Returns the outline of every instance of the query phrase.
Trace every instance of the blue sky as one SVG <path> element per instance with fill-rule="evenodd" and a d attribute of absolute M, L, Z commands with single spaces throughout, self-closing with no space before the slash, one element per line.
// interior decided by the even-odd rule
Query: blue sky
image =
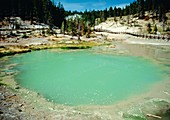
<path fill-rule="evenodd" d="M 86 9 L 89 10 L 101 10 L 107 8 L 111 7 L 109 6 L 116 7 L 114 6 L 120 7 L 121 7 L 121 8 L 130 3 L 134 1 L 135 0 L 55 0 L 55 3 L 61 2 L 63 5 L 65 9 L 65 10 L 69 10 L 74 11 L 74 10 L 81 11 L 85 11 Z"/>

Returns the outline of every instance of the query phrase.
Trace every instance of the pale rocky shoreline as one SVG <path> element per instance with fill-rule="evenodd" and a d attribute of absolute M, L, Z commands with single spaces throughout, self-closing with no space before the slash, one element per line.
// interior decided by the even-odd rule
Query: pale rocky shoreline
<path fill-rule="evenodd" d="M 134 100 L 125 102 L 123 101 L 117 105 L 105 106 L 94 106 L 84 107 L 86 106 L 73 107 L 55 104 L 45 99 L 38 94 L 21 87 L 14 81 L 14 75 L 17 74 L 17 71 L 9 71 L 14 65 L 6 65 L 7 60 L 8 62 L 8 57 L 2 57 L 0 66 L 1 70 L 0 79 L 3 83 L 8 85 L 0 85 L 0 119 L 5 120 L 37 120 L 41 119 L 46 120 L 52 120 L 57 119 L 70 120 L 74 119 L 83 120 L 106 120 L 106 119 L 110 120 L 114 119 L 118 120 L 125 119 L 129 117 L 133 119 L 140 119 L 145 120 L 145 118 L 149 120 L 154 120 L 155 118 L 146 116 L 149 112 L 143 105 L 142 110 L 144 109 L 145 117 L 143 118 L 139 116 L 134 116 L 137 114 L 132 112 L 133 110 L 129 111 L 128 108 L 137 105 L 136 102 L 144 99 L 147 101 L 151 100 L 151 98 L 159 97 L 163 102 L 161 107 L 153 108 L 155 109 L 151 114 L 159 116 L 163 118 L 163 120 L 168 120 L 170 116 L 170 93 L 168 85 L 170 86 L 169 79 L 164 83 L 160 83 L 163 85 L 154 88 L 148 95 L 137 98 L 134 98 Z M 106 49 L 113 50 L 120 50 L 120 48 L 123 52 L 125 48 L 116 44 L 114 44 L 115 42 L 127 44 L 141 44 L 155 46 L 163 46 L 169 48 L 170 42 L 162 40 L 138 39 L 134 37 L 128 35 L 114 34 L 110 34 L 102 32 L 97 32 L 99 38 L 95 38 L 90 40 L 90 42 L 93 41 L 101 42 L 103 45 L 103 39 L 108 44 Z M 11 50 L 16 50 L 15 46 L 26 45 L 30 44 L 29 46 L 33 47 L 35 46 L 41 49 L 44 49 L 40 47 L 46 47 L 47 50 L 49 45 L 55 45 L 53 43 L 64 40 L 62 37 L 55 38 L 53 36 L 46 38 L 30 38 L 20 41 L 17 43 L 4 42 L 0 42 L 0 46 L 5 46 L 1 49 L 8 48 L 14 48 Z M 63 38 L 68 40 L 65 41 L 64 45 L 70 45 L 75 44 L 77 45 L 76 41 L 69 40 L 68 37 L 67 36 Z M 166 94 L 166 96 L 162 98 L 161 94 Z M 89 39 L 84 39 L 84 41 L 89 41 Z M 45 40 L 45 45 L 40 42 L 44 42 Z M 24 48 L 25 50 L 29 48 Z M 126 111 L 121 111 L 124 109 Z M 146 97 L 150 96 L 150 98 Z M 160 108 L 160 110 L 156 108 Z M 53 47 L 56 48 L 56 46 Z M 154 92 L 157 91 L 157 93 Z M 40 44 L 35 44 L 38 43 Z M 149 103 L 152 104 L 154 103 Z"/>

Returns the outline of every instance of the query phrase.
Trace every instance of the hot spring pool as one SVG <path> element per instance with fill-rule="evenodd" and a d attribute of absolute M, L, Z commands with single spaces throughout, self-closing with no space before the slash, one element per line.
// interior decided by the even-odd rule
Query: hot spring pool
<path fill-rule="evenodd" d="M 160 66 L 156 65 L 150 60 L 141 57 L 118 55 L 99 54 L 87 51 L 65 52 L 54 52 L 50 50 L 44 50 L 42 51 L 37 51 L 29 53 L 19 55 L 11 58 L 11 63 L 15 63 L 19 64 L 13 69 L 20 71 L 16 76 L 17 83 L 24 87 L 37 92 L 44 96 L 46 98 L 50 100 L 60 104 L 71 105 L 75 106 L 78 105 L 105 105 L 112 104 L 121 100 L 125 100 L 129 97 L 136 95 L 141 94 L 149 90 L 152 85 L 157 82 L 163 80 L 163 73 Z"/>

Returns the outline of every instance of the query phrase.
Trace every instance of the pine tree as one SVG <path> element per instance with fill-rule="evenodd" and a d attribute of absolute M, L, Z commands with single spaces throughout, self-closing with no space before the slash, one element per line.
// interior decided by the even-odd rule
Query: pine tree
<path fill-rule="evenodd" d="M 118 8 L 114 7 L 114 17 L 117 17 L 117 9 Z"/>
<path fill-rule="evenodd" d="M 138 4 L 138 14 L 139 18 L 143 18 L 144 16 L 144 11 L 145 13 L 144 8 L 144 0 L 137 0 Z"/>
<path fill-rule="evenodd" d="M 151 28 L 151 24 L 149 22 L 147 25 L 147 32 L 150 33 L 151 33 L 152 29 Z"/>
<path fill-rule="evenodd" d="M 104 11 L 104 20 L 107 20 L 108 14 L 107 7 Z"/>
<path fill-rule="evenodd" d="M 56 7 L 52 1 L 50 0 L 1 0 L 0 9 L 0 20 L 3 20 L 4 17 L 9 17 L 13 16 L 16 17 L 20 17 L 24 20 L 30 20 L 32 24 L 35 19 L 37 22 L 41 22 L 46 23 L 52 25 L 54 24 L 55 25 L 59 27 L 61 27 L 62 21 L 64 20 L 65 16 L 65 12 L 64 8 L 62 4 L 60 4 Z"/>
<path fill-rule="evenodd" d="M 154 30 L 155 35 L 156 34 L 158 30 L 156 25 L 155 25 L 153 30 Z"/>
<path fill-rule="evenodd" d="M 111 6 L 109 9 L 109 17 L 113 17 L 114 16 L 113 12 L 113 8 Z"/>

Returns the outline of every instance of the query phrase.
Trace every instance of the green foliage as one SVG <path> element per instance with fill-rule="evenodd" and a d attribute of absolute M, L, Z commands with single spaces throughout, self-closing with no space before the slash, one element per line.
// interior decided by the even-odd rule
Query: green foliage
<path fill-rule="evenodd" d="M 56 33 L 51 29 L 49 29 L 45 32 L 43 29 L 42 34 L 45 35 L 45 34 L 52 35 Z"/>
<path fill-rule="evenodd" d="M 61 33 L 65 34 L 65 25 L 63 20 L 61 27 Z"/>
<path fill-rule="evenodd" d="M 144 9 L 145 4 L 144 6 L 145 3 L 144 0 L 137 0 L 138 6 L 138 14 L 139 18 L 143 18 L 142 19 L 144 18 L 145 7 Z"/>
<path fill-rule="evenodd" d="M 169 32 L 170 31 L 170 27 L 168 26 L 166 30 L 166 32 Z"/>
<path fill-rule="evenodd" d="M 66 13 L 67 16 L 77 14 L 83 15 L 81 16 L 83 17 L 85 22 L 89 21 L 93 27 L 95 24 L 95 19 L 99 18 L 101 23 L 102 22 L 104 21 L 109 17 L 114 17 L 132 15 L 130 14 L 134 15 L 138 14 L 139 17 L 143 19 L 145 16 L 144 12 L 147 11 L 151 11 L 151 10 L 157 14 L 160 13 L 159 16 L 159 17 L 161 20 L 165 19 L 165 12 L 169 10 L 170 10 L 170 0 L 135 0 L 135 1 L 126 6 L 125 8 L 121 8 L 115 7 L 114 8 L 110 7 L 109 9 L 100 10 L 94 11 L 96 10 L 90 11 L 85 10 L 84 12 L 72 11 L 74 12 L 68 11 Z"/>
<path fill-rule="evenodd" d="M 5 17 L 15 16 L 20 17 L 24 20 L 28 20 L 41 22 L 54 25 L 60 28 L 61 28 L 63 22 L 65 17 L 70 15 L 79 14 L 81 15 L 85 22 L 90 22 L 91 26 L 95 26 L 95 19 L 99 17 L 101 22 L 106 20 L 109 17 L 114 17 L 128 15 L 133 14 L 133 15 L 138 13 L 139 17 L 144 17 L 144 11 L 155 11 L 159 16 L 160 21 L 164 21 L 165 17 L 166 19 L 165 12 L 167 12 L 170 8 L 170 0 L 136 0 L 132 3 L 124 8 L 119 8 L 115 7 L 115 8 L 110 7 L 109 9 L 100 10 L 94 11 L 96 10 L 89 11 L 85 10 L 84 12 L 72 11 L 65 11 L 63 5 L 59 2 L 57 6 L 50 0 L 1 0 L 0 9 L 0 20 L 1 20 Z"/>
<path fill-rule="evenodd" d="M 29 38 L 29 36 L 25 34 L 21 37 L 24 38 Z"/>
<path fill-rule="evenodd" d="M 0 82 L 0 86 L 7 86 L 7 84 L 3 83 Z"/>
<path fill-rule="evenodd" d="M 61 27 L 62 21 L 64 20 L 65 16 L 65 11 L 63 6 L 60 2 L 56 7 L 51 1 L 52 0 L 1 0 L 0 9 L 0 19 L 1 21 L 4 17 L 8 17 L 12 16 L 16 17 L 20 17 L 24 20 L 31 20 L 31 22 L 36 21 L 41 23 L 52 24 L 56 26 Z"/>
<path fill-rule="evenodd" d="M 147 25 L 147 32 L 150 33 L 151 33 L 152 29 L 151 28 L 151 24 L 149 22 Z"/>
<path fill-rule="evenodd" d="M 153 30 L 154 30 L 155 35 L 156 34 L 158 30 L 156 25 L 155 25 Z"/>
<path fill-rule="evenodd" d="M 114 17 L 114 12 L 112 7 L 110 7 L 108 13 L 109 11 L 109 17 Z"/>
<path fill-rule="evenodd" d="M 87 49 L 92 47 L 90 46 L 63 46 L 65 47 L 61 47 L 61 49 L 67 49 L 65 50 L 76 49 Z"/>

